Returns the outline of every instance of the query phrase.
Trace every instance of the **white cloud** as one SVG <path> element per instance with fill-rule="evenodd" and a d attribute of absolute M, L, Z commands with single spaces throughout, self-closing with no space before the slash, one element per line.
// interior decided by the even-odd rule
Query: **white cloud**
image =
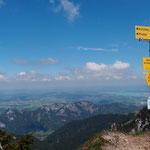
<path fill-rule="evenodd" d="M 103 69 L 107 68 L 107 65 L 103 64 L 97 64 L 93 62 L 90 62 L 86 63 L 86 68 L 90 70 L 97 71 L 103 70 Z"/>
<path fill-rule="evenodd" d="M 110 77 L 106 77 L 106 80 L 110 80 Z"/>
<path fill-rule="evenodd" d="M 18 76 L 22 76 L 26 75 L 26 72 L 21 72 L 17 73 Z"/>
<path fill-rule="evenodd" d="M 57 64 L 59 61 L 57 59 L 55 60 L 51 58 L 47 58 L 47 59 L 42 58 L 39 62 L 36 63 L 39 64 L 43 64 L 41 65 L 46 64 Z"/>
<path fill-rule="evenodd" d="M 89 48 L 85 47 L 79 46 L 77 48 L 78 50 L 91 51 L 98 51 L 111 52 L 118 52 L 120 50 L 116 49 L 110 49 L 96 48 Z"/>
<path fill-rule="evenodd" d="M 133 75 L 127 77 L 130 79 L 137 79 L 137 76 Z"/>
<path fill-rule="evenodd" d="M 53 64 L 57 64 L 60 62 L 56 59 L 48 58 L 47 59 L 43 58 L 39 60 L 35 61 L 31 61 L 24 59 L 15 59 L 17 58 L 13 59 L 13 62 L 20 64 L 29 65 L 46 65 Z"/>
<path fill-rule="evenodd" d="M 17 73 L 15 78 L 16 80 L 25 81 L 39 82 L 42 81 L 46 82 L 47 81 L 51 81 L 52 79 L 53 78 L 49 75 L 47 74 L 42 74 L 35 72 L 37 71 L 32 70 L 31 71 L 25 72 L 21 72 Z"/>
<path fill-rule="evenodd" d="M 126 69 L 130 67 L 130 64 L 129 64 L 125 62 L 117 61 L 111 66 L 115 69 Z"/>
<path fill-rule="evenodd" d="M 71 78 L 69 76 L 65 75 L 60 75 L 60 76 L 55 78 L 55 80 L 60 80 L 58 81 L 65 80 L 71 80 Z"/>
<path fill-rule="evenodd" d="M 126 69 L 130 67 L 130 64 L 126 63 L 127 62 L 115 61 L 115 63 L 111 65 L 102 64 L 98 64 L 94 62 L 90 62 L 86 63 L 86 69 L 96 71 L 100 71 L 106 69 L 110 69 L 108 70 L 112 69 L 116 69 L 119 70 Z"/>
<path fill-rule="evenodd" d="M 63 10 L 66 14 L 67 18 L 70 22 L 73 22 L 77 16 L 78 17 L 80 15 L 79 8 L 80 8 L 79 4 L 76 4 L 76 5 L 72 2 L 68 0 L 59 0 L 59 2 L 57 5 L 56 2 L 57 4 L 56 0 L 49 0 L 50 4 L 55 5 L 54 10 L 55 12 L 59 12 Z"/>
<path fill-rule="evenodd" d="M 85 76 L 81 75 L 76 77 L 78 78 L 76 79 L 81 80 L 85 78 L 83 77 Z"/>
<path fill-rule="evenodd" d="M 123 77 L 119 76 L 115 75 L 114 74 L 113 79 L 119 80 Z"/>
<path fill-rule="evenodd" d="M 79 5 L 75 5 L 74 3 L 69 1 L 70 0 L 60 0 L 63 7 L 64 7 L 64 10 L 67 14 L 67 18 L 68 16 L 69 21 L 73 21 L 78 15 L 79 17 Z"/>
<path fill-rule="evenodd" d="M 87 50 L 98 51 L 104 51 L 104 49 L 102 48 L 92 48 L 82 47 L 81 46 L 77 47 L 78 50 L 82 50 L 89 51 Z"/>
<path fill-rule="evenodd" d="M 5 81 L 9 79 L 2 73 L 0 73 L 0 81 Z"/>
<path fill-rule="evenodd" d="M 69 75 L 65 74 L 62 74 L 57 77 L 53 77 L 49 74 L 45 74 L 37 73 L 36 71 L 32 70 L 30 71 L 24 72 L 20 72 L 16 74 L 15 80 L 20 81 L 25 81 L 38 82 L 42 82 L 57 81 L 68 80 L 72 80 L 70 76 L 69 78 Z"/>

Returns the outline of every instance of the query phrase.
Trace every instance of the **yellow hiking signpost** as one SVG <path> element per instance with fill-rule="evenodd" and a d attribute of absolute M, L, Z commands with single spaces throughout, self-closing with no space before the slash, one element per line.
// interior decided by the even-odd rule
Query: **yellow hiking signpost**
<path fill-rule="evenodd" d="M 150 58 L 148 57 L 143 57 L 143 71 L 150 71 Z"/>
<path fill-rule="evenodd" d="M 138 41 L 145 41 L 149 43 L 149 58 L 145 57 L 143 57 L 143 70 L 146 71 L 150 71 L 150 27 L 142 26 L 135 26 L 135 38 L 138 39 L 140 40 Z M 150 86 L 150 72 L 147 72 L 146 77 L 146 79 L 145 77 L 148 86 Z M 147 108 L 150 109 L 150 95 L 149 98 L 147 100 Z"/>
<path fill-rule="evenodd" d="M 141 40 L 150 40 L 150 27 L 140 26 L 135 26 L 135 38 Z"/>
<path fill-rule="evenodd" d="M 145 78 L 148 86 L 150 86 L 150 73 L 149 71 L 146 75 L 146 78 Z"/>

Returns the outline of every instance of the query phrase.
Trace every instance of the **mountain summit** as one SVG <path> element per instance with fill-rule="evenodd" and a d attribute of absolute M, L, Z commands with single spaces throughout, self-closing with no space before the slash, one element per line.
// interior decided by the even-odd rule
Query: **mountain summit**
<path fill-rule="evenodd" d="M 92 149 L 99 150 L 149 150 L 150 148 L 150 110 L 149 110 L 145 107 L 138 113 L 137 113 L 130 118 L 125 121 L 121 123 L 116 123 L 112 124 L 112 131 L 103 131 L 99 133 L 98 133 L 89 140 L 87 144 L 81 149 L 84 150 L 94 150 Z"/>

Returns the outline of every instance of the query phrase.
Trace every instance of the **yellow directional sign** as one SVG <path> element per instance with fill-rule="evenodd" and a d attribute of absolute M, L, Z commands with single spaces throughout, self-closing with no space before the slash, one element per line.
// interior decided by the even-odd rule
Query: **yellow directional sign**
<path fill-rule="evenodd" d="M 143 70 L 146 71 L 150 71 L 150 58 L 144 57 L 143 58 Z"/>
<path fill-rule="evenodd" d="M 150 40 L 150 27 L 140 26 L 135 26 L 135 35 L 136 39 L 139 39 Z"/>
<path fill-rule="evenodd" d="M 147 85 L 150 86 L 150 72 L 148 72 L 145 79 L 146 79 Z"/>

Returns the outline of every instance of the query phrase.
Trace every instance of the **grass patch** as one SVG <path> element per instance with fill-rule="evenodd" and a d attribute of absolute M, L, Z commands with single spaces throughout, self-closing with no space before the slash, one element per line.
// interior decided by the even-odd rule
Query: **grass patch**
<path fill-rule="evenodd" d="M 33 136 L 42 141 L 48 136 L 54 132 L 54 130 L 50 130 L 46 131 L 38 131 L 33 133 Z"/>
<path fill-rule="evenodd" d="M 135 136 L 140 136 L 149 132 L 150 131 L 138 131 L 135 133 L 131 135 Z"/>
<path fill-rule="evenodd" d="M 107 142 L 104 138 L 102 138 L 100 134 L 97 134 L 93 136 L 88 143 L 86 147 L 86 150 L 102 150 L 101 147 L 103 145 Z"/>

